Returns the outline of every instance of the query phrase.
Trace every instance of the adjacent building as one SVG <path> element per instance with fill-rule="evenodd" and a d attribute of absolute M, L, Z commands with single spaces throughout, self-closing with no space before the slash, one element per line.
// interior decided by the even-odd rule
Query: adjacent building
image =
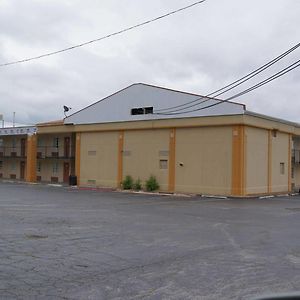
<path fill-rule="evenodd" d="M 144 182 L 152 175 L 156 176 L 161 191 L 236 196 L 258 195 L 290 192 L 300 188 L 300 125 L 295 123 L 247 111 L 245 105 L 201 96 L 145 84 L 134 84 L 73 114 L 61 121 L 37 124 L 27 132 L 28 128 L 0 128 L 0 177 L 12 179 L 59 183 L 68 183 L 70 175 L 77 175 L 77 185 L 99 187 L 120 187 L 125 176 L 129 175 Z"/>
<path fill-rule="evenodd" d="M 17 125 L 17 127 L 13 126 L 12 124 L 8 124 L 8 127 L 5 127 L 3 122 L 3 127 L 0 128 L 0 178 L 4 178 L 25 180 L 31 181 L 36 180 L 35 175 L 34 177 L 35 171 L 35 157 L 33 153 L 32 154 L 33 141 L 36 135 L 36 126 Z"/>

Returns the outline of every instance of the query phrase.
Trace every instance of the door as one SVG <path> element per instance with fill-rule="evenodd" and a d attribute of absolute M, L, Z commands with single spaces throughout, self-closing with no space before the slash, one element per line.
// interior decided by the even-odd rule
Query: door
<path fill-rule="evenodd" d="M 20 179 L 23 180 L 25 179 L 25 161 L 21 161 L 20 164 Z"/>
<path fill-rule="evenodd" d="M 63 174 L 63 179 L 64 183 L 68 183 L 69 182 L 70 168 L 70 164 L 67 162 L 64 163 Z"/>
<path fill-rule="evenodd" d="M 65 137 L 64 140 L 64 156 L 65 158 L 69 158 L 70 154 L 70 137 Z"/>
<path fill-rule="evenodd" d="M 27 139 L 23 138 L 21 140 L 21 149 L 20 153 L 21 157 L 25 157 L 25 148 L 26 140 Z"/>

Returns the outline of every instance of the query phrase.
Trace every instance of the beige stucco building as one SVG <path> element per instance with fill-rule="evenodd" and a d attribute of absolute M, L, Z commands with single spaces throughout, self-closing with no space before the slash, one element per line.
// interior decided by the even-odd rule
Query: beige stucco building
<path fill-rule="evenodd" d="M 29 181 L 38 181 L 68 183 L 69 175 L 76 175 L 78 185 L 97 187 L 121 187 L 121 183 L 126 175 L 130 175 L 135 179 L 139 179 L 144 183 L 152 174 L 157 178 L 161 191 L 215 195 L 240 196 L 260 195 L 291 192 L 300 188 L 300 125 L 295 123 L 249 112 L 244 105 L 208 98 L 201 104 L 197 104 L 202 98 L 198 95 L 171 90 L 143 84 L 135 84 L 112 95 L 58 122 L 37 124 L 35 133 L 28 135 L 5 135 L 1 137 L 2 152 L 0 146 L 0 177 L 22 179 Z M 177 114 L 184 109 L 186 103 L 196 103 L 195 108 L 200 110 Z M 12 156 L 8 149 L 13 139 L 21 147 Z"/>

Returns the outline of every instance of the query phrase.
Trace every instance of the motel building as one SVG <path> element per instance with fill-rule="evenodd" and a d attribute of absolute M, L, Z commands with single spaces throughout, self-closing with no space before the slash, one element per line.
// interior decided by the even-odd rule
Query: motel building
<path fill-rule="evenodd" d="M 300 190 L 300 124 L 295 123 L 247 111 L 245 105 L 237 103 L 208 98 L 201 104 L 182 111 L 183 104 L 199 100 L 199 95 L 138 83 L 123 89 L 57 122 L 40 123 L 33 126 L 0 127 L 0 178 L 4 179 L 33 182 L 69 183 L 70 175 L 77 178 L 77 185 L 82 186 L 119 188 L 126 175 L 132 176 L 134 180 L 139 179 L 144 183 L 151 175 L 155 176 L 162 192 L 188 193 L 210 195 L 245 196 L 287 193 Z M 208 106 L 204 109 L 197 109 Z"/>

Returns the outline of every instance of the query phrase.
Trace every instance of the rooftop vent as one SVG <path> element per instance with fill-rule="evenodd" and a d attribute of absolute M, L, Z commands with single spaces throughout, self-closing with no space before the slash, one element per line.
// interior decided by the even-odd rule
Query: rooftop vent
<path fill-rule="evenodd" d="M 132 108 L 131 111 L 131 115 L 138 115 L 149 114 L 153 114 L 153 107 L 142 107 L 138 108 Z"/>

